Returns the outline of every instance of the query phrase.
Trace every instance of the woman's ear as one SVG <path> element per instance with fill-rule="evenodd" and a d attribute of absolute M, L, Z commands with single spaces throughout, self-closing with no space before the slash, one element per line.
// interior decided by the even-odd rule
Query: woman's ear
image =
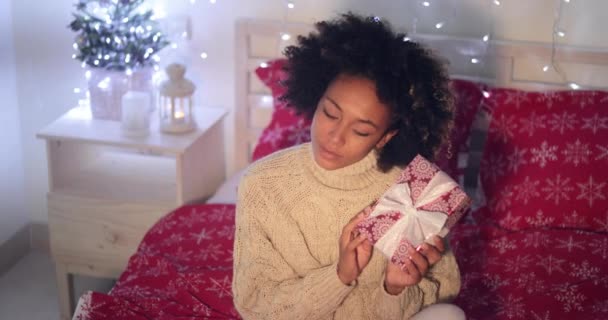
<path fill-rule="evenodd" d="M 396 129 L 385 133 L 381 139 L 380 139 L 376 145 L 376 149 L 382 149 L 390 140 L 392 138 L 397 134 L 398 130 Z"/>

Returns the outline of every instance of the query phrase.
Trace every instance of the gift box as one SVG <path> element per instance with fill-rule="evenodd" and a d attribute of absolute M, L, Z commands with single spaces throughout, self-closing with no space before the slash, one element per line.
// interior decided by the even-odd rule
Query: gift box
<path fill-rule="evenodd" d="M 455 181 L 424 157 L 417 155 L 404 169 L 397 180 L 372 207 L 372 211 L 368 217 L 356 226 L 359 233 L 365 234 L 374 247 L 382 252 L 394 263 L 402 267 L 409 255 L 408 250 L 409 246 L 415 248 L 435 235 L 444 237 L 452 226 L 459 220 L 471 204 L 471 200 Z"/>

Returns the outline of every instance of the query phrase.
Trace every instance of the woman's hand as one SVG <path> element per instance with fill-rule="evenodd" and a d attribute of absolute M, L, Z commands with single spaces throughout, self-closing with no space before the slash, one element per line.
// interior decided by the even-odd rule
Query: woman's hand
<path fill-rule="evenodd" d="M 384 283 L 386 291 L 390 294 L 397 295 L 406 287 L 418 284 L 426 274 L 431 266 L 437 263 L 442 257 L 445 247 L 443 239 L 438 236 L 433 236 L 433 245 L 425 242 L 418 247 L 418 250 L 412 247 L 408 248 L 410 257 L 405 263 L 403 270 L 392 262 L 388 262 L 385 274 L 385 279 Z"/>
<path fill-rule="evenodd" d="M 343 229 L 339 240 L 340 254 L 337 269 L 338 276 L 344 284 L 349 284 L 356 280 L 362 271 L 367 265 L 371 258 L 373 247 L 365 235 L 357 233 L 355 229 L 358 223 L 367 217 L 371 212 L 371 208 L 368 207 L 352 218 L 349 222 Z"/>

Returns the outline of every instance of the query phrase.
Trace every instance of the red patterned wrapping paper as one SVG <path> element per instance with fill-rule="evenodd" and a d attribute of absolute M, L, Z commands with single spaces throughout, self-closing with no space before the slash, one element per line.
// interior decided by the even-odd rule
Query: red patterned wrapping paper
<path fill-rule="evenodd" d="M 365 234 L 371 243 L 394 263 L 403 268 L 405 262 L 408 257 L 408 246 L 416 247 L 434 235 L 445 236 L 453 225 L 459 220 L 470 205 L 471 200 L 455 181 L 424 157 L 417 155 L 405 168 L 394 185 L 390 187 L 374 205 L 369 217 L 358 224 L 357 229 L 360 233 Z"/>

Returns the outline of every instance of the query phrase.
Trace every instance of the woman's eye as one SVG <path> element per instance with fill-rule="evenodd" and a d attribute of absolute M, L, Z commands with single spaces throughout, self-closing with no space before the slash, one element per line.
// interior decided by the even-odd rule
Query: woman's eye
<path fill-rule="evenodd" d="M 332 119 L 336 119 L 339 117 L 334 116 L 329 113 L 328 113 L 326 109 L 323 109 L 323 113 L 329 118 Z"/>
<path fill-rule="evenodd" d="M 354 130 L 354 133 L 360 136 L 365 137 L 369 136 L 371 134 L 367 133 L 361 132 Z"/>

